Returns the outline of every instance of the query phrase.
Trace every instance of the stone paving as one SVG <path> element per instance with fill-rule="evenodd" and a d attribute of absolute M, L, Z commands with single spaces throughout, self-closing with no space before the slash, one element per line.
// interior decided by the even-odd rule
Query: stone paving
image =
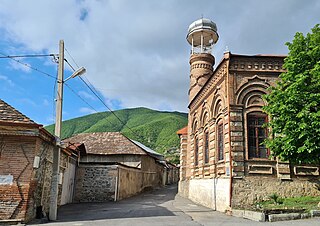
<path fill-rule="evenodd" d="M 34 223 L 31 225 L 47 225 L 54 226 L 71 225 L 78 226 L 93 225 L 132 226 L 136 225 L 143 226 L 197 226 L 201 225 L 208 226 L 223 226 L 234 225 L 247 226 L 264 225 L 273 226 L 277 225 L 296 226 L 316 226 L 320 225 L 320 218 L 316 218 L 281 222 L 258 222 L 236 217 L 228 216 L 223 213 L 218 212 L 199 205 L 177 195 L 177 187 L 174 185 L 168 187 L 153 190 L 119 202 L 89 203 L 72 204 L 66 205 L 59 208 L 58 221 L 44 224 Z"/>

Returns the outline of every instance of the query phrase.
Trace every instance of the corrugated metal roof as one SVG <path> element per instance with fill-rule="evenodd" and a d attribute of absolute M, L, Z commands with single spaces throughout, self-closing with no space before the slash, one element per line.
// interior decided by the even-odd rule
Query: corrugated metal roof
<path fill-rule="evenodd" d="M 130 139 L 131 141 L 147 152 L 152 156 L 160 160 L 163 160 L 164 158 L 165 157 L 161 154 L 153 150 L 139 142 L 134 140 Z"/>
<path fill-rule="evenodd" d="M 35 122 L 20 112 L 7 103 L 0 99 L 0 121 L 14 123 L 34 124 L 37 125 Z"/>
<path fill-rule="evenodd" d="M 120 154 L 129 154 L 146 155 L 146 152 L 142 148 L 138 146 L 129 139 L 119 132 L 98 132 L 94 133 L 86 133 L 78 134 L 70 138 L 64 140 L 63 142 L 68 143 L 68 142 L 73 143 L 82 143 L 85 145 L 86 153 L 89 154 L 105 155 Z"/>

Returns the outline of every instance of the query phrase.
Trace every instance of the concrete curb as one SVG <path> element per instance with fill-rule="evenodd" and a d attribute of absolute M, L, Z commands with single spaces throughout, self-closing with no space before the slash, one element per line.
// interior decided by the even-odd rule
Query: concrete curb
<path fill-rule="evenodd" d="M 245 210 L 244 213 L 243 218 L 244 218 L 260 222 L 264 222 L 265 220 L 265 214 L 260 212 L 251 211 Z"/>
<path fill-rule="evenodd" d="M 320 210 L 311 210 L 310 213 L 295 213 L 277 214 L 273 214 L 265 215 L 265 213 L 253 211 L 245 210 L 233 209 L 231 215 L 235 217 L 238 217 L 248 219 L 255 221 L 261 222 L 270 221 L 268 222 L 284 221 L 300 219 L 304 219 L 314 217 L 320 217 Z"/>
<path fill-rule="evenodd" d="M 231 215 L 237 217 L 253 220 L 253 221 L 264 222 L 265 220 L 265 214 L 260 212 L 245 210 L 239 210 L 233 209 Z"/>
<path fill-rule="evenodd" d="M 311 217 L 320 217 L 320 210 L 311 210 L 310 213 Z"/>
<path fill-rule="evenodd" d="M 269 222 L 282 221 L 293 220 L 297 219 L 301 219 L 301 214 L 299 213 L 289 213 L 285 214 L 271 214 L 268 216 Z"/>

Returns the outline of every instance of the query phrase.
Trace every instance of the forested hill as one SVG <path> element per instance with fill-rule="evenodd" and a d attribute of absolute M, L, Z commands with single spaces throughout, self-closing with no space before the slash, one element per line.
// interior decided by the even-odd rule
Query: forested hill
<path fill-rule="evenodd" d="M 121 119 L 122 123 L 110 112 L 106 112 L 96 113 L 65 121 L 62 124 L 62 139 L 67 138 L 79 133 L 100 132 L 111 132 L 118 131 L 130 138 L 138 141 L 158 152 L 163 153 L 170 149 L 175 149 L 179 147 L 179 139 L 176 133 L 176 131 L 187 125 L 187 113 L 157 111 L 145 108 L 134 108 L 132 109 L 126 109 L 115 111 L 113 112 Z M 49 132 L 53 133 L 54 129 L 54 124 L 46 127 Z"/>

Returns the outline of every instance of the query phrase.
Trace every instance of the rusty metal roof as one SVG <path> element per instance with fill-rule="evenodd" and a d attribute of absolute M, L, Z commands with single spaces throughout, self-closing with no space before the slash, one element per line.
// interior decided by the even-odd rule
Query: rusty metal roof
<path fill-rule="evenodd" d="M 78 134 L 70 138 L 64 140 L 63 142 L 68 143 L 82 143 L 85 145 L 86 153 L 89 154 L 105 155 L 122 154 L 126 154 L 145 155 L 147 154 L 143 149 L 138 146 L 129 139 L 119 132 L 97 132 L 93 133 L 86 133 Z"/>
<path fill-rule="evenodd" d="M 36 123 L 32 120 L 7 103 L 0 99 L 0 122 L 20 123 L 28 124 L 32 124 L 37 125 L 37 123 Z"/>

